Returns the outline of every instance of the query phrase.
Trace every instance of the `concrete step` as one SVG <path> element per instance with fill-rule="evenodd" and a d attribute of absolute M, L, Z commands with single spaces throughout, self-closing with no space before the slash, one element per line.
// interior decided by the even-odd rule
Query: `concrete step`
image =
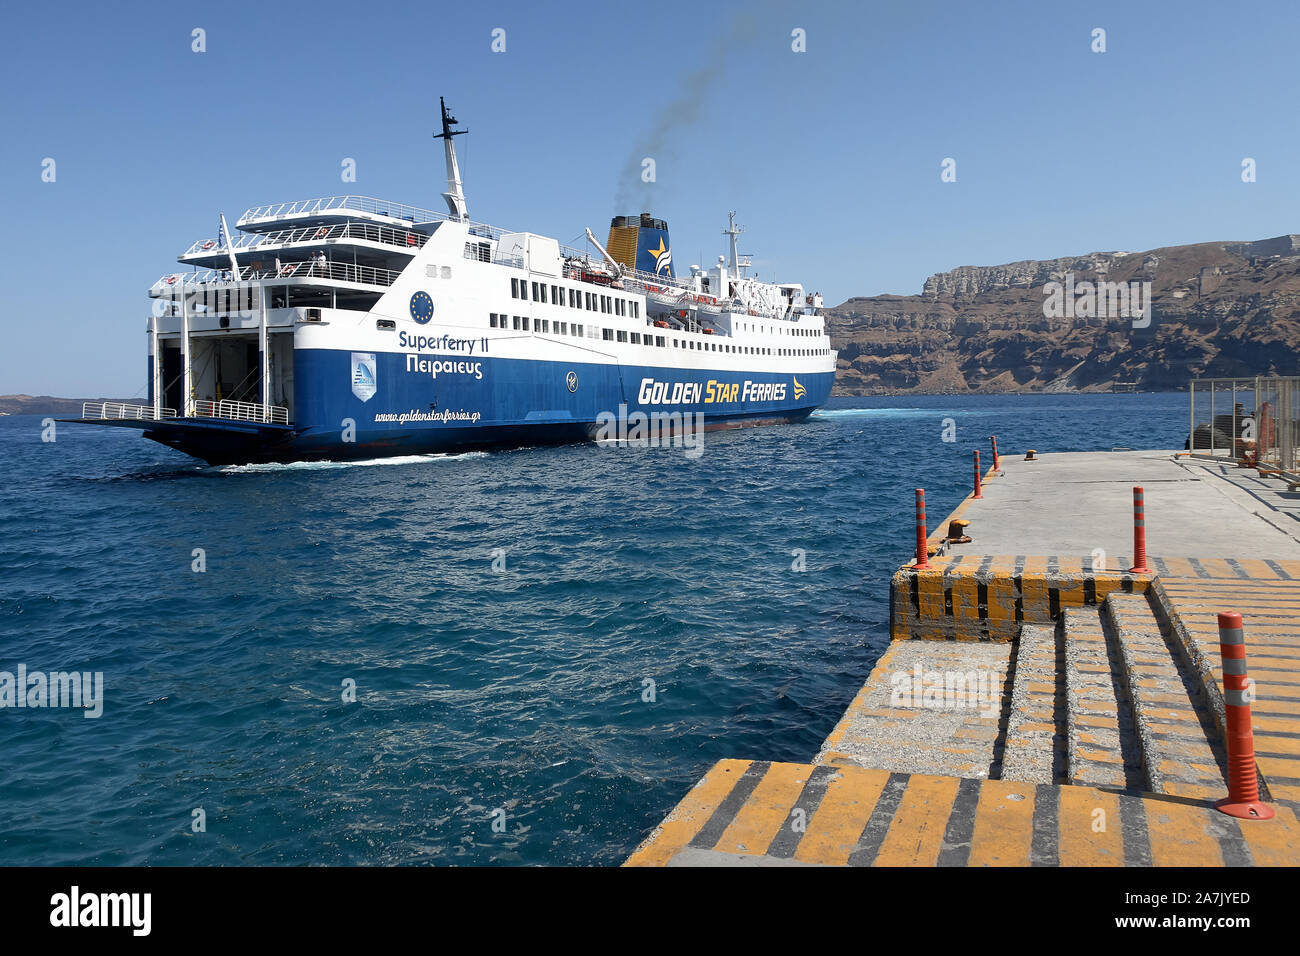
<path fill-rule="evenodd" d="M 961 642 L 905 640 L 892 642 L 867 681 L 821 748 L 815 763 L 972 778 L 988 778 L 997 763 L 998 747 L 1005 730 L 1003 703 L 1012 648 L 1011 642 Z"/>
<path fill-rule="evenodd" d="M 1000 779 L 1046 784 L 1065 782 L 1064 686 L 1057 628 L 1043 625 L 1023 625 L 1015 643 L 1013 660 L 1014 676 L 999 770 L 996 775 Z"/>
<path fill-rule="evenodd" d="M 1146 789 L 1155 793 L 1199 799 L 1211 799 L 1226 796 L 1226 757 L 1214 716 L 1195 669 L 1187 662 L 1182 646 L 1163 630 L 1145 596 L 1110 594 L 1103 605 L 1104 615 L 1113 629 L 1122 672 L 1132 704 L 1138 736 L 1141 742 Z"/>
<path fill-rule="evenodd" d="M 1134 792 L 1140 792 L 1145 786 L 1141 747 L 1115 641 L 1108 638 L 1099 612 L 1095 607 L 1065 609 L 1063 616 L 1067 727 L 1067 782 L 1080 785 L 1121 788 Z"/>

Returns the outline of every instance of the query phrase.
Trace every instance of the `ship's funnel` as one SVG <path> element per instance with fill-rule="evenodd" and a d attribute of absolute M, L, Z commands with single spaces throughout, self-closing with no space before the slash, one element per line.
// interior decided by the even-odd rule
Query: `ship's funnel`
<path fill-rule="evenodd" d="M 610 255 L 624 267 L 658 275 L 669 278 L 673 276 L 668 227 L 665 221 L 653 217 L 648 213 L 643 213 L 639 216 L 617 216 L 612 219 L 607 244 Z"/>

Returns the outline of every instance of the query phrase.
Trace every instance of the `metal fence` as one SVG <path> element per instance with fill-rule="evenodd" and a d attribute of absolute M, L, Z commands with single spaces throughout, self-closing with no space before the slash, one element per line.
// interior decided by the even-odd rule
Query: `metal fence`
<path fill-rule="evenodd" d="M 1187 447 L 1199 457 L 1239 461 L 1293 481 L 1300 481 L 1300 377 L 1199 378 L 1190 382 L 1190 432 Z"/>
<path fill-rule="evenodd" d="M 194 403 L 195 417 L 232 420 L 274 424 L 288 424 L 288 411 L 285 407 L 227 400 L 218 401 L 206 400 L 198 400 Z"/>

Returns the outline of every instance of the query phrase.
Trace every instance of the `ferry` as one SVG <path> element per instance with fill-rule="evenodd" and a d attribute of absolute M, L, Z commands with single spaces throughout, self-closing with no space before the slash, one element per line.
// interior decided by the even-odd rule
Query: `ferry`
<path fill-rule="evenodd" d="M 470 220 L 453 139 L 466 132 L 440 99 L 447 182 L 446 213 L 355 195 L 256 206 L 242 213 L 231 232 L 222 214 L 217 236 L 196 241 L 177 258 L 190 271 L 166 273 L 150 289 L 147 402 L 84 404 L 78 423 L 137 428 L 148 438 L 212 464 L 341 460 L 595 440 L 612 415 L 699 422 L 704 430 L 800 421 L 825 402 L 833 385 L 837 357 L 826 333 L 822 297 L 797 283 L 761 283 L 740 251 L 734 212 L 728 218 L 729 256 L 680 276 L 674 267 L 668 224 L 648 213 L 613 217 L 605 245 L 587 228 L 588 249 L 571 248 L 545 235 L 505 230 Z"/>

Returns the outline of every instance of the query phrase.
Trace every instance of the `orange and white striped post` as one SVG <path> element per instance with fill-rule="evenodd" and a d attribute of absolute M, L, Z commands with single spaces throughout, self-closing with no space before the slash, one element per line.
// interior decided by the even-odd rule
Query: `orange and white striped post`
<path fill-rule="evenodd" d="M 980 460 L 980 453 L 977 448 L 974 452 L 974 488 L 973 499 L 983 499 Z"/>
<path fill-rule="evenodd" d="M 1220 639 L 1220 649 L 1223 666 L 1223 689 L 1225 705 L 1228 760 L 1228 797 L 1215 803 L 1216 809 L 1236 818 L 1264 820 L 1274 817 L 1274 810 L 1260 799 L 1254 750 L 1250 703 L 1254 696 L 1253 685 L 1247 674 L 1242 615 L 1234 612 L 1222 612 L 1217 615 Z"/>
<path fill-rule="evenodd" d="M 1140 486 L 1134 486 L 1133 491 L 1134 526 L 1134 565 L 1128 570 L 1135 573 L 1151 573 L 1147 563 L 1145 528 L 1144 489 Z"/>
<path fill-rule="evenodd" d="M 993 469 L 994 473 L 998 473 L 1000 470 L 1000 463 L 998 451 L 997 439 L 995 435 L 994 436 L 990 436 L 993 459 Z"/>
<path fill-rule="evenodd" d="M 925 489 L 917 488 L 915 492 L 916 498 L 916 549 L 914 569 L 918 570 L 929 569 L 927 541 L 927 523 L 925 507 Z"/>

